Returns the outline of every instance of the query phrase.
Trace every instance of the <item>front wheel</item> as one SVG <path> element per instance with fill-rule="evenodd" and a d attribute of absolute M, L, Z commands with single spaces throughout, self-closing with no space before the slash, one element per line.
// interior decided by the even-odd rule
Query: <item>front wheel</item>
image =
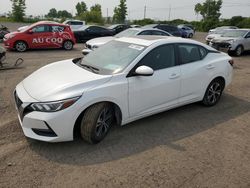
<path fill-rule="evenodd" d="M 238 46 L 235 50 L 235 55 L 237 56 L 241 56 L 243 52 L 243 47 L 242 46 Z"/>
<path fill-rule="evenodd" d="M 80 126 L 81 133 L 81 137 L 86 141 L 90 143 L 95 144 L 103 140 L 109 131 L 113 122 L 114 118 L 114 111 L 112 107 L 113 106 L 108 103 L 98 103 L 88 108 L 84 114 L 81 123 L 81 128 Z"/>
<path fill-rule="evenodd" d="M 15 48 L 18 52 L 25 52 L 27 49 L 27 44 L 26 43 L 22 41 L 18 41 L 17 43 L 16 41 Z"/>
<path fill-rule="evenodd" d="M 73 48 L 73 42 L 68 40 L 63 43 L 63 48 L 66 50 L 72 50 Z"/>
<path fill-rule="evenodd" d="M 189 35 L 189 38 L 192 38 L 193 36 L 193 34 L 191 32 Z"/>
<path fill-rule="evenodd" d="M 213 106 L 219 101 L 223 91 L 224 87 L 224 82 L 220 79 L 216 79 L 212 81 L 207 88 L 206 92 L 202 101 L 202 103 L 206 106 Z"/>

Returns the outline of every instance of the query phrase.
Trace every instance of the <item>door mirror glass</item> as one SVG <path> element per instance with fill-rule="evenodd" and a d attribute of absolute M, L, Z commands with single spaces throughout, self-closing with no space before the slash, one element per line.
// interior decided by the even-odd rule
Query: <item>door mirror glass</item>
<path fill-rule="evenodd" d="M 147 66 L 146 66 L 142 65 L 144 66 L 139 66 L 135 71 L 136 75 L 141 76 L 152 76 L 154 72 L 153 69 Z"/>

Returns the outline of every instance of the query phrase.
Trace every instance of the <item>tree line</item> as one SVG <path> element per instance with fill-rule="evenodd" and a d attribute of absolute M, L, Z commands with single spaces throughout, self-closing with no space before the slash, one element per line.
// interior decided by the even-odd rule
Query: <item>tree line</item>
<path fill-rule="evenodd" d="M 135 20 L 131 22 L 128 20 L 126 20 L 127 12 L 127 5 L 126 0 L 121 0 L 118 6 L 114 8 L 113 13 L 114 13 L 112 19 L 111 17 L 104 19 L 102 12 L 102 8 L 100 4 L 96 4 L 88 8 L 84 1 L 78 2 L 75 7 L 76 11 L 76 15 L 74 16 L 69 12 L 65 10 L 57 10 L 53 8 L 49 10 L 48 14 L 44 16 L 49 19 L 59 18 L 63 20 L 69 18 L 73 18 L 83 20 L 89 23 L 95 23 L 99 24 L 110 23 L 123 23 L 127 22 L 133 24 L 138 24 L 143 25 L 155 23 L 165 23 L 172 24 L 176 25 L 184 23 L 190 23 L 194 25 L 198 31 L 206 31 L 217 26 L 227 25 L 231 25 L 241 27 L 250 28 L 250 17 L 248 18 L 240 16 L 235 16 L 230 19 L 220 19 L 221 14 L 220 12 L 222 5 L 222 0 L 207 0 L 203 3 L 197 3 L 194 8 L 195 13 L 202 16 L 202 20 L 189 22 L 181 19 L 177 19 L 170 21 L 156 21 L 149 19 Z M 21 22 L 26 20 L 24 19 L 26 7 L 25 0 L 10 0 L 12 3 L 12 7 L 11 18 L 15 21 Z"/>

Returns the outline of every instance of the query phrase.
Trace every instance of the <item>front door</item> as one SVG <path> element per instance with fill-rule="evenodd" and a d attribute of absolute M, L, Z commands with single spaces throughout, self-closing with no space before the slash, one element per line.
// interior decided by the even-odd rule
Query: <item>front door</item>
<path fill-rule="evenodd" d="M 128 77 L 129 91 L 129 97 L 128 95 L 129 103 L 129 112 L 131 117 L 134 117 L 146 114 L 162 109 L 176 105 L 178 101 L 180 89 L 181 76 L 180 71 L 180 67 L 176 63 L 176 58 L 174 45 L 164 45 L 154 49 L 145 56 L 136 66 L 132 71 L 138 67 L 142 65 L 149 66 L 154 70 L 154 74 L 151 76 L 134 76 Z"/>

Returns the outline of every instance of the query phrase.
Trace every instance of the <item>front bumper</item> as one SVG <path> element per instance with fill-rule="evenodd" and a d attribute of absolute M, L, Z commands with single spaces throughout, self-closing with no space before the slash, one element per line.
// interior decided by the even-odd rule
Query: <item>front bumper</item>
<path fill-rule="evenodd" d="M 3 39 L 4 47 L 8 49 L 14 49 L 14 44 L 11 40 L 7 39 L 4 37 Z"/>
<path fill-rule="evenodd" d="M 222 42 L 216 42 L 210 41 L 209 44 L 210 46 L 220 51 L 226 52 L 231 51 L 232 47 L 230 43 Z"/>
<path fill-rule="evenodd" d="M 16 108 L 18 112 L 18 117 L 20 124 L 25 136 L 34 139 L 42 141 L 51 142 L 58 142 L 69 141 L 73 140 L 73 133 L 74 125 L 76 118 L 71 114 L 76 114 L 73 108 L 70 107 L 64 110 L 56 112 L 49 112 L 51 113 L 34 111 L 28 106 L 34 102 L 39 102 L 34 99 L 30 97 L 21 84 L 19 84 L 16 89 L 14 93 L 14 97 L 16 105 Z"/>

